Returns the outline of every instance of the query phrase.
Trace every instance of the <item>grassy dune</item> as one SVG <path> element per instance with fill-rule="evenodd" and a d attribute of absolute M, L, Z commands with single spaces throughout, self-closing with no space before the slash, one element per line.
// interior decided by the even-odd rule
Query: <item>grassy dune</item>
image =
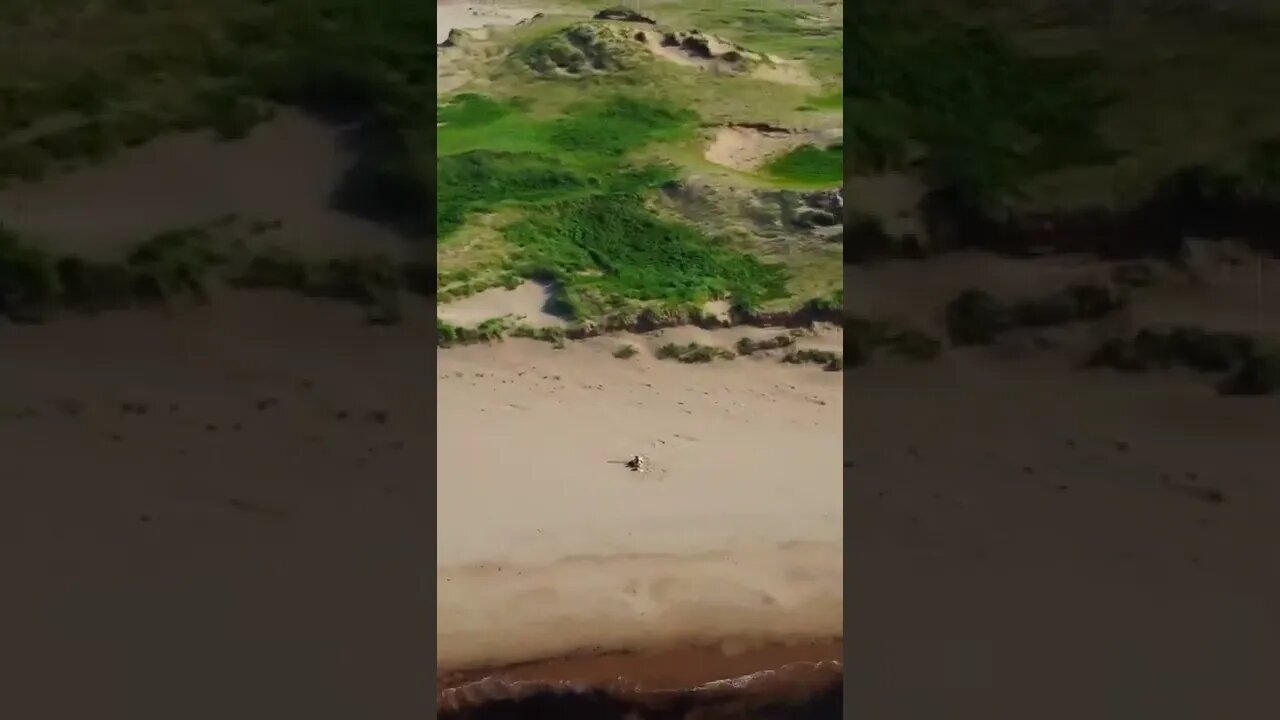
<path fill-rule="evenodd" d="M 645 8 L 659 27 L 586 21 L 597 6 L 513 28 L 496 29 L 476 40 L 461 36 L 450 61 L 484 84 L 465 85 L 440 99 L 436 144 L 439 152 L 437 233 L 442 298 L 454 298 L 528 277 L 554 280 L 560 310 L 583 322 L 622 317 L 644 310 L 695 317 L 707 301 L 725 299 L 745 310 L 785 309 L 831 293 L 830 284 L 803 276 L 817 263 L 819 276 L 838 277 L 839 261 L 830 253 L 818 253 L 807 263 L 808 251 L 798 247 L 782 264 L 775 249 L 724 229 L 734 224 L 729 216 L 719 229 L 693 222 L 656 202 L 662 187 L 713 174 L 719 181 L 750 188 L 838 186 L 838 153 L 825 150 L 781 159 L 776 166 L 738 179 L 702 159 L 707 127 L 726 122 L 781 122 L 803 127 L 839 127 L 839 63 L 830 63 L 840 44 L 838 24 L 806 29 L 797 23 L 800 12 L 782 3 L 765 8 L 736 4 L 667 3 Z M 696 28 L 760 52 L 805 62 L 828 82 L 806 87 L 699 70 L 657 58 L 632 38 L 633 33 Z"/>

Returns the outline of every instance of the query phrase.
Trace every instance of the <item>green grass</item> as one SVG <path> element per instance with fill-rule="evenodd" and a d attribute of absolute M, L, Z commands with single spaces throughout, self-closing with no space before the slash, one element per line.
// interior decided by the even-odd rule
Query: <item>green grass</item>
<path fill-rule="evenodd" d="M 997 32 L 950 21 L 943 16 L 889 0 L 871 0 L 851 7 L 847 22 L 849 44 L 844 53 L 845 94 L 853 106 L 846 119 L 855 171 L 876 172 L 903 161 L 908 140 L 922 144 L 927 150 L 931 173 L 940 185 L 953 187 L 975 205 L 985 205 L 1011 197 L 1033 176 L 1076 164 L 1111 161 L 1112 157 L 1097 127 L 1108 97 L 1088 81 L 1091 67 L 1085 60 L 1068 57 L 1047 58 L 1029 55 Z"/>
<path fill-rule="evenodd" d="M 595 317 L 628 302 L 654 302 L 670 306 L 696 306 L 725 296 L 748 308 L 786 293 L 786 275 L 779 266 L 764 264 L 752 256 L 717 244 L 688 225 L 663 220 L 645 208 L 639 195 L 613 194 L 561 201 L 508 227 L 508 238 L 522 250 L 527 273 L 551 277 L 559 282 L 566 310 L 581 318 Z"/>
<path fill-rule="evenodd" d="M 844 178 L 844 147 L 842 142 L 825 148 L 808 145 L 795 149 L 772 161 L 765 168 L 765 173 L 789 182 L 805 184 L 821 187 L 838 187 Z"/>
<path fill-rule="evenodd" d="M 691 308 L 725 296 L 749 308 L 785 294 L 785 272 L 739 251 L 725 247 L 688 225 L 654 215 L 646 206 L 645 193 L 675 178 L 673 168 L 634 160 L 637 153 L 652 145 L 686 139 L 694 133 L 697 115 L 650 98 L 614 93 L 603 98 L 566 104 L 563 116 L 533 121 L 525 105 L 468 94 L 452 98 L 443 117 L 446 124 L 438 129 L 442 154 L 438 161 L 437 226 L 441 251 L 446 251 L 471 219 L 506 210 L 520 217 L 500 229 L 510 251 L 501 260 L 518 276 L 556 279 L 563 310 L 584 321 L 647 304 L 668 308 Z M 514 140 L 498 131 L 519 122 L 519 152 L 475 148 L 483 131 L 497 145 L 511 147 Z M 448 279 L 458 287 L 480 289 L 456 270 Z"/>

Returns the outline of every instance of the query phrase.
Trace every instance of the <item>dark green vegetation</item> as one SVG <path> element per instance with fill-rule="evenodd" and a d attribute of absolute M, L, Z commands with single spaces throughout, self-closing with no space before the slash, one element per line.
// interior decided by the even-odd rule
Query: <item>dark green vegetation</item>
<path fill-rule="evenodd" d="M 726 296 L 745 308 L 784 293 L 785 277 L 779 268 L 765 265 L 749 255 L 719 247 L 688 226 L 660 219 L 644 208 L 640 198 L 633 195 L 604 195 L 559 202 L 511 226 L 507 235 L 522 249 L 529 274 L 557 279 L 562 310 L 577 318 L 595 318 L 626 307 L 626 300 L 661 301 L 668 306 L 697 308 L 707 301 Z"/>
<path fill-rule="evenodd" d="M 496 318 L 485 321 L 474 327 L 457 326 L 437 318 L 437 347 L 448 347 L 456 345 L 466 345 L 480 343 L 500 342 L 512 328 L 508 318 Z"/>
<path fill-rule="evenodd" d="M 652 165 L 634 166 L 625 162 L 625 155 L 657 139 L 677 137 L 692 130 L 693 116 L 686 112 L 669 110 L 652 102 L 620 96 L 579 108 L 574 115 L 545 122 L 532 121 L 518 104 L 502 103 L 476 94 L 464 94 L 440 107 L 439 153 L 436 227 L 440 243 L 446 243 L 469 216 L 503 208 L 534 208 L 564 197 L 644 191 L 674 178 L 672 168 Z M 505 148 L 480 149 L 476 146 L 494 141 Z M 483 136 L 510 132 L 518 135 L 488 139 Z"/>
<path fill-rule="evenodd" d="M 959 345 L 980 345 L 993 343 L 1000 334 L 1019 328 L 1049 327 L 1073 322 L 1099 319 L 1123 307 L 1126 300 L 1109 287 L 1081 283 L 1044 296 L 1011 302 L 1002 301 L 981 290 L 970 289 L 963 292 L 948 304 L 945 313 L 948 332 L 953 343 Z"/>
<path fill-rule="evenodd" d="M 1210 331 L 1194 327 L 1179 326 L 1163 329 L 1143 329 L 1130 338 L 1113 338 L 1103 343 L 1092 356 L 1090 364 L 1096 367 L 1108 367 L 1127 372 L 1143 372 L 1181 367 L 1220 377 L 1219 392 L 1229 395 L 1260 395 L 1280 392 L 1280 354 L 1273 348 L 1267 348 L 1255 338 L 1242 334 Z"/>
<path fill-rule="evenodd" d="M 654 101 L 616 95 L 601 102 L 581 104 L 565 117 L 537 123 L 524 116 L 518 136 L 497 141 L 526 149 L 519 151 L 468 149 L 453 154 L 448 151 L 469 147 L 475 130 L 504 123 L 522 112 L 521 108 L 476 95 L 462 95 L 441 109 L 446 125 L 441 129 L 437 229 L 445 246 L 470 216 L 506 209 L 521 211 L 521 218 L 503 227 L 502 236 L 514 252 L 507 271 L 517 276 L 557 281 L 559 311 L 579 320 L 595 319 L 649 302 L 668 308 L 698 308 L 705 302 L 726 296 L 745 308 L 785 294 L 786 277 L 780 269 L 716 242 L 690 226 L 655 215 L 646 205 L 643 193 L 675 177 L 670 167 L 630 163 L 628 155 L 652 142 L 681 137 L 692 131 L 694 116 L 686 111 L 669 109 Z"/>
<path fill-rule="evenodd" d="M 840 184 L 843 178 L 844 166 L 844 149 L 843 142 L 824 148 L 807 145 L 785 154 L 769 163 L 765 170 L 771 175 L 780 179 L 823 187 L 828 187 Z"/>
<path fill-rule="evenodd" d="M 1111 157 L 1097 129 L 1099 113 L 1105 106 L 1105 96 L 1087 82 L 1088 64 L 1068 57 L 1043 58 L 1026 55 L 999 33 L 946 20 L 943 15 L 890 0 L 859 2 L 846 10 L 848 42 L 844 55 L 847 134 L 854 172 L 875 172 L 906 167 L 911 143 L 921 143 L 926 150 L 930 176 L 935 186 L 952 188 L 976 204 L 983 205 L 1003 199 L 1034 175 L 1081 162 L 1104 161 Z"/>
<path fill-rule="evenodd" d="M 842 354 L 838 352 L 815 349 L 797 349 L 789 352 L 783 357 L 784 362 L 796 364 L 815 364 L 823 366 L 824 371 L 842 371 L 844 367 L 844 359 Z"/>
<path fill-rule="evenodd" d="M 894 323 L 852 317 L 845 325 L 845 357 L 850 365 L 856 367 L 868 363 L 881 351 L 900 358 L 921 361 L 933 360 L 940 356 L 944 349 L 941 341 L 913 328 L 899 326 Z"/>
<path fill-rule="evenodd" d="M 431 6 L 408 0 L 390 0 L 373 4 L 356 0 L 279 0 L 272 2 L 205 0 L 132 0 L 120 3 L 88 3 L 75 0 L 4 3 L 0 11 L 5 37 L 0 46 L 0 176 L 36 177 L 55 165 L 96 159 L 176 129 L 212 128 L 225 137 L 238 137 L 269 115 L 271 103 L 295 104 L 337 117 L 366 117 L 376 127 L 383 150 L 368 157 L 368 182 L 389 198 L 399 195 L 397 210 L 429 206 L 434 162 L 429 144 L 421 142 L 430 111 L 434 49 L 425 41 L 435 24 Z"/>
<path fill-rule="evenodd" d="M 671 343 L 665 344 L 659 347 L 655 355 L 660 359 L 672 359 L 684 363 L 708 363 L 717 359 L 730 360 L 735 359 L 736 354 L 726 349 L 717 347 L 704 345 L 695 342 L 691 342 L 683 345 Z"/>
<path fill-rule="evenodd" d="M 966 245 L 1020 253 L 1031 247 L 1126 257 L 1175 255 L 1181 236 L 1240 237 L 1277 252 L 1270 228 L 1280 222 L 1280 99 L 1280 57 L 1273 51 L 1280 34 L 1280 12 L 1269 3 L 1161 0 L 1139 3 L 1067 3 L 1042 0 L 901 0 L 871 0 L 849 8 L 850 43 L 845 54 L 848 138 L 854 176 L 905 175 L 922 186 L 927 202 L 910 210 L 926 220 L 923 229 L 887 233 L 875 221 L 890 225 L 899 206 L 876 199 L 849 201 L 868 214 L 854 231 L 858 257 L 940 251 Z"/>
<path fill-rule="evenodd" d="M 735 345 L 739 355 L 747 356 L 760 352 L 794 346 L 795 340 L 793 336 L 785 334 L 781 334 L 765 340 L 757 340 L 747 337 L 741 338 Z"/>
<path fill-rule="evenodd" d="M 248 250 L 243 237 L 226 237 L 226 220 L 209 225 L 166 232 L 136 244 L 120 261 L 102 262 L 69 255 L 53 256 L 18 239 L 0 226 L 0 313 L 15 321 L 40 322 L 62 309 L 90 313 L 183 300 L 205 301 L 211 289 L 221 286 L 282 289 L 311 296 L 353 302 L 366 308 L 368 321 L 379 325 L 400 321 L 402 293 L 429 295 L 434 292 L 434 268 L 420 263 L 398 263 L 381 256 L 352 256 L 312 262 L 275 248 Z"/>

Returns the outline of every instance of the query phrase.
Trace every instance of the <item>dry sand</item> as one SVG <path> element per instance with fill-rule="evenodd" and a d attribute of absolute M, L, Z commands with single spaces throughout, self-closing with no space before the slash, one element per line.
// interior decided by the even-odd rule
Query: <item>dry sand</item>
<path fill-rule="evenodd" d="M 510 290 L 503 288 L 492 288 L 460 300 L 437 306 L 437 315 L 440 319 L 459 326 L 474 326 L 490 319 L 512 316 L 520 319 L 521 323 L 536 327 L 563 327 L 568 325 L 566 320 L 548 311 L 547 306 L 551 299 L 551 289 L 545 285 L 531 280 Z"/>
<path fill-rule="evenodd" d="M 754 127 L 729 125 L 717 129 L 704 155 L 706 160 L 733 169 L 746 172 L 757 170 L 768 161 L 805 144 L 825 145 L 839 140 L 842 135 L 842 130 L 829 130 L 814 132 L 762 129 Z"/>
<path fill-rule="evenodd" d="M 1158 373 L 1139 378 L 1078 370 L 1068 352 L 1059 349 L 1006 360 L 986 351 L 958 352 L 922 366 L 879 363 L 846 372 L 850 579 L 848 677 L 862 715 L 871 718 L 955 718 L 1032 717 L 1045 720 L 1160 718 L 1272 718 L 1280 712 L 1272 680 L 1280 669 L 1280 569 L 1274 557 L 1280 519 L 1275 449 L 1280 432 L 1280 402 L 1275 398 L 1221 398 L 1205 379 Z M 1068 279 L 1106 271 L 1100 264 L 1070 257 L 1019 262 L 966 253 L 931 260 L 858 267 L 849 276 L 845 296 L 863 310 L 928 320 L 953 290 L 969 284 L 1004 292 L 1049 291 Z M 1134 327 L 1150 321 L 1213 320 L 1212 327 L 1253 320 L 1252 303 L 1238 287 L 1174 283 L 1138 298 Z M 1175 484 L 1220 490 L 1226 500 L 1216 504 Z M 1280 306 L 1267 302 L 1267 316 L 1280 318 Z"/>
<path fill-rule="evenodd" d="M 433 346 L 428 307 L 408 306 L 408 325 L 392 328 L 368 328 L 358 308 L 256 292 L 218 297 L 207 307 L 158 314 L 137 312 L 62 319 L 42 327 L 0 326 L 0 440 L 4 500 L 0 505 L 0 562 L 5 568 L 0 627 L 12 665 L 0 683 L 0 715 L 45 720 L 79 717 L 214 719 L 284 717 L 329 718 L 422 717 L 429 709 L 429 589 L 432 432 L 435 379 L 428 370 Z"/>
<path fill-rule="evenodd" d="M 490 3 L 447 0 L 437 0 L 437 45 L 445 40 L 452 29 L 476 29 L 488 26 L 509 26 L 530 18 L 542 10 Z"/>
<path fill-rule="evenodd" d="M 708 642 L 725 644 L 726 653 L 766 640 L 806 640 L 841 636 L 842 487 L 838 464 L 842 401 L 840 374 L 764 361 L 740 360 L 695 367 L 638 356 L 624 361 L 610 355 L 623 339 L 598 338 L 559 350 L 527 340 L 439 352 L 439 417 L 437 575 L 438 658 L 443 671 L 496 666 L 577 652 L 663 648 Z M 630 472 L 620 462 L 635 454 L 649 455 L 653 467 L 649 473 Z"/>
<path fill-rule="evenodd" d="M 206 223 L 232 213 L 248 221 L 281 221 L 282 227 L 270 240 L 304 255 L 330 257 L 335 254 L 357 252 L 405 253 L 409 247 L 392 229 L 335 210 L 331 196 L 355 158 L 354 150 L 342 144 L 339 129 L 296 111 L 283 108 L 275 119 L 255 129 L 246 139 L 225 142 L 204 131 L 167 135 L 137 148 L 126 150 L 99 164 L 31 183 L 20 183 L 0 191 L 0 219 L 17 233 L 55 252 L 71 252 L 95 258 L 113 259 L 131 245 L 165 231 Z"/>

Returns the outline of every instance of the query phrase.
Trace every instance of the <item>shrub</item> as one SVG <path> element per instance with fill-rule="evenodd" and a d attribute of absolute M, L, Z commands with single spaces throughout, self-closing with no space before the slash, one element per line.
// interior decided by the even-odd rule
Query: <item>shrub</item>
<path fill-rule="evenodd" d="M 999 334 L 1015 326 L 1015 317 L 1012 309 L 1004 305 L 986 292 L 976 289 L 968 289 L 963 292 L 946 307 L 946 324 L 951 340 L 958 345 L 972 345 L 989 344 L 994 341 Z"/>
<path fill-rule="evenodd" d="M 616 349 L 613 353 L 613 357 L 620 359 L 628 359 L 638 354 L 638 350 L 634 345 L 626 344 Z"/>
<path fill-rule="evenodd" d="M 1219 386 L 1219 391 L 1225 395 L 1267 395 L 1280 393 L 1280 354 L 1272 353 L 1253 353 L 1248 356 L 1235 372 L 1226 378 Z"/>
<path fill-rule="evenodd" d="M 665 344 L 658 349 L 656 356 L 660 359 L 674 359 L 683 363 L 707 363 L 717 359 L 733 360 L 736 356 L 735 352 L 722 348 L 704 345 L 694 342 L 683 345 L 669 343 Z"/>

